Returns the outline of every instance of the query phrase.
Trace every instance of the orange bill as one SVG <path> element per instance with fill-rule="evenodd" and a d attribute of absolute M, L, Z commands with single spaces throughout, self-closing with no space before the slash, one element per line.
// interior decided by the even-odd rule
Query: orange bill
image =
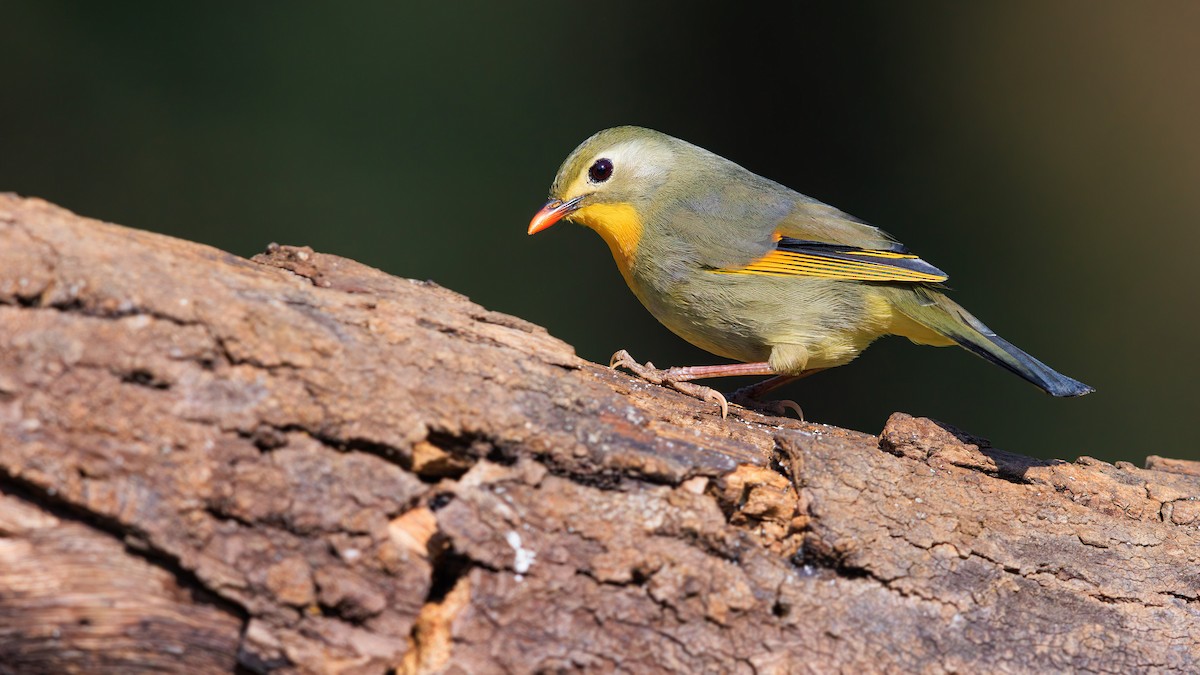
<path fill-rule="evenodd" d="M 566 201 L 551 198 L 535 215 L 530 222 L 527 234 L 532 235 L 548 228 L 563 218 L 568 216 L 579 208 L 580 197 Z"/>

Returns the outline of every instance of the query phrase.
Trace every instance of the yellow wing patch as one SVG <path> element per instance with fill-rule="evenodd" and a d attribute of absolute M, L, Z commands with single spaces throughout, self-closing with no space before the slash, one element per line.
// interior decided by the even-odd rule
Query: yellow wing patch
<path fill-rule="evenodd" d="M 893 282 L 922 282 L 933 283 L 945 281 L 948 277 L 943 274 L 936 274 L 905 268 L 894 263 L 899 261 L 918 260 L 917 256 L 896 252 L 869 250 L 839 251 L 835 256 L 776 249 L 743 268 L 711 270 L 721 274 L 745 274 L 782 277 L 797 276 L 828 279 Z"/>

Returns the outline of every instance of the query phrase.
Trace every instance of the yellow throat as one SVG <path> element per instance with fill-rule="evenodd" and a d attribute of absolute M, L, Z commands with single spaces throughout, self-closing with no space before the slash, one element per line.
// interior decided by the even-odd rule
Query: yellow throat
<path fill-rule="evenodd" d="M 619 269 L 628 284 L 632 287 L 631 266 L 643 229 L 641 220 L 633 206 L 626 203 L 616 204 L 595 204 L 584 207 L 573 213 L 569 218 L 596 231 L 608 245 Z"/>

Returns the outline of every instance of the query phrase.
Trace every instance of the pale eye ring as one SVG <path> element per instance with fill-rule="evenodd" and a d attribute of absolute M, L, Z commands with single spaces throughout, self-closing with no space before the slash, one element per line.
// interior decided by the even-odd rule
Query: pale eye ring
<path fill-rule="evenodd" d="M 604 158 L 600 158 L 595 161 L 588 171 L 589 181 L 593 183 L 599 183 L 607 181 L 611 177 L 613 170 L 613 165 L 610 159 Z"/>

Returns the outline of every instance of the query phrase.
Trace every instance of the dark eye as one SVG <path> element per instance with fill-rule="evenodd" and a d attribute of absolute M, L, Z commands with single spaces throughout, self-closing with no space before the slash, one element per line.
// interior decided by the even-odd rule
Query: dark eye
<path fill-rule="evenodd" d="M 600 183 L 606 181 L 611 177 L 613 169 L 612 162 L 608 159 L 602 158 L 596 160 L 594 164 L 589 168 L 588 174 L 589 178 L 592 183 Z"/>

